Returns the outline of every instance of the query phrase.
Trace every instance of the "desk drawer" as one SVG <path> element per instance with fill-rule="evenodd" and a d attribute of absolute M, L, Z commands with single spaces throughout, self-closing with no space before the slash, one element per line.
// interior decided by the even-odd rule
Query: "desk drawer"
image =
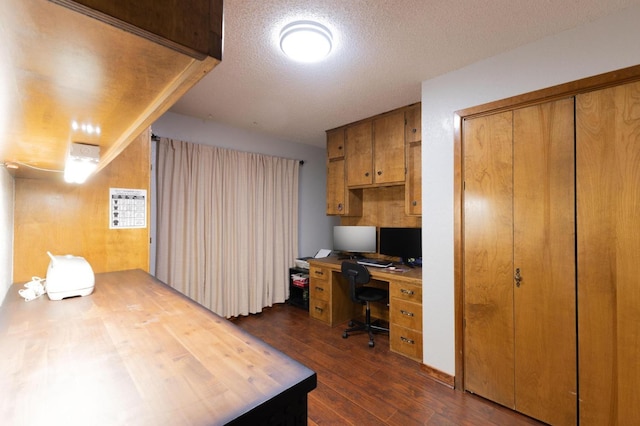
<path fill-rule="evenodd" d="M 311 267 L 310 265 L 309 275 L 311 279 L 315 279 L 319 280 L 328 281 L 329 277 L 330 271 L 327 269 L 312 265 Z"/>
<path fill-rule="evenodd" d="M 320 300 L 314 300 L 310 300 L 309 313 L 310 317 L 321 321 L 325 323 L 330 324 L 331 311 L 329 302 Z"/>
<path fill-rule="evenodd" d="M 391 351 L 401 354 L 418 361 L 422 361 L 422 332 L 417 331 L 402 327 L 392 323 L 390 326 L 390 347 Z"/>
<path fill-rule="evenodd" d="M 392 299 L 390 306 L 390 322 L 397 325 L 419 331 L 422 331 L 422 305 L 420 304 L 398 299 Z"/>
<path fill-rule="evenodd" d="M 410 301 L 417 303 L 422 303 L 422 290 L 421 286 L 414 285 L 400 282 L 392 282 L 389 287 L 390 297 Z"/>
<path fill-rule="evenodd" d="M 309 293 L 310 299 L 313 301 L 320 300 L 328 302 L 331 300 L 330 295 L 331 297 L 330 285 L 328 281 L 319 280 L 315 278 L 310 280 Z"/>

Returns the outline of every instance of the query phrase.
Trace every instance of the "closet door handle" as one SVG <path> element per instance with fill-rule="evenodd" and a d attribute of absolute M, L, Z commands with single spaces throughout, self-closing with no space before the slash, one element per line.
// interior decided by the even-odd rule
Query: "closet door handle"
<path fill-rule="evenodd" d="M 514 277 L 515 283 L 517 287 L 521 287 L 520 286 L 522 280 L 522 277 L 520 273 L 520 268 L 516 268 Z"/>

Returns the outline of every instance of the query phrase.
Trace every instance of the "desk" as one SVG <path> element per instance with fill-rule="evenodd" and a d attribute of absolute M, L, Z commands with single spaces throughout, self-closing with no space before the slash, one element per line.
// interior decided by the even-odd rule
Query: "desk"
<path fill-rule="evenodd" d="M 95 290 L 92 295 L 52 302 L 45 296 L 27 303 L 18 296 L 18 284 L 11 286 L 0 311 L 0 414 L 3 424 L 47 425 L 52 424 L 83 425 L 190 425 L 261 424 L 275 418 L 283 424 L 307 424 L 307 393 L 316 387 L 317 374 L 140 270 L 96 274 Z"/>
<path fill-rule="evenodd" d="M 389 292 L 389 307 L 388 312 L 374 311 L 376 303 L 372 304 L 372 317 L 381 317 L 389 321 L 390 329 L 389 338 L 391 350 L 418 361 L 422 362 L 422 273 L 421 268 L 415 268 L 401 267 L 406 272 L 394 271 L 384 268 L 368 267 L 372 280 L 372 285 L 388 284 Z M 349 298 L 348 282 L 341 274 L 341 267 L 342 261 L 335 257 L 329 257 L 320 259 L 310 259 L 309 313 L 311 317 L 323 322 L 332 327 L 343 323 L 355 317 L 362 315 L 361 305 L 355 303 Z"/>

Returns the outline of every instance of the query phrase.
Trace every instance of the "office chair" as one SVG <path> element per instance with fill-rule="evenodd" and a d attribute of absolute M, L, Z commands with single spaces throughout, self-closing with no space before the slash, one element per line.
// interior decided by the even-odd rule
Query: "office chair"
<path fill-rule="evenodd" d="M 369 335 L 369 346 L 374 347 L 373 333 L 385 332 L 389 333 L 389 329 L 372 322 L 370 312 L 370 302 L 382 301 L 388 298 L 388 291 L 384 289 L 363 285 L 370 282 L 370 275 L 368 270 L 365 266 L 355 263 L 344 261 L 341 266 L 342 275 L 348 279 L 349 285 L 350 297 L 354 303 L 359 303 L 366 306 L 365 323 L 352 319 L 349 323 L 349 328 L 344 331 L 343 338 L 347 338 L 351 332 L 360 331 L 367 331 Z"/>

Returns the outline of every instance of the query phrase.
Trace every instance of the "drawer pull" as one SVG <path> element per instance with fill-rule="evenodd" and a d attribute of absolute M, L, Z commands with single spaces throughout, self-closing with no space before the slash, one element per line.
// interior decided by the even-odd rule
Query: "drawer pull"
<path fill-rule="evenodd" d="M 323 312 L 323 309 L 319 307 L 316 306 L 315 309 L 316 311 Z"/>
<path fill-rule="evenodd" d="M 414 291 L 405 289 L 401 289 L 401 293 L 407 295 L 411 296 L 414 295 Z"/>
<path fill-rule="evenodd" d="M 415 341 L 412 339 L 407 338 L 402 336 L 400 336 L 400 338 L 403 342 L 411 344 L 415 344 Z"/>
<path fill-rule="evenodd" d="M 414 315 L 414 314 L 415 313 L 404 310 L 400 310 L 401 314 L 411 317 L 415 316 Z"/>
<path fill-rule="evenodd" d="M 316 271 L 318 270 L 314 271 L 314 272 L 316 275 L 320 275 L 320 276 L 324 275 L 323 271 Z"/>
<path fill-rule="evenodd" d="M 315 289 L 318 291 L 323 292 L 324 290 L 325 289 L 321 287 L 317 287 L 316 285 Z"/>

